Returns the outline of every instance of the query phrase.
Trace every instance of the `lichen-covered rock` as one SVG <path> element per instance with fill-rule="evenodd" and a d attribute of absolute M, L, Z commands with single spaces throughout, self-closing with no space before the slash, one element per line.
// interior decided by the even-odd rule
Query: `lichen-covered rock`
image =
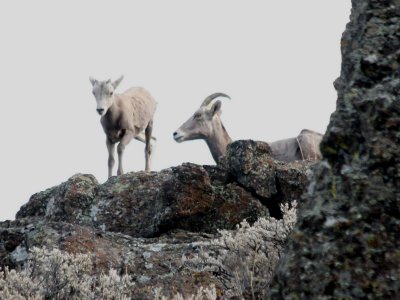
<path fill-rule="evenodd" d="M 225 156 L 221 159 L 219 167 L 225 170 L 225 181 L 233 180 L 257 197 L 269 209 L 270 215 L 276 218 L 282 218 L 282 214 L 280 209 L 280 205 L 290 203 L 294 200 L 300 200 L 308 181 L 309 169 L 315 163 L 310 161 L 296 161 L 289 163 L 285 163 L 274 160 L 271 156 L 271 150 L 268 144 L 264 142 L 248 140 L 236 141 L 229 145 Z M 220 176 L 219 179 L 224 178 L 221 173 L 215 172 Z"/>
<path fill-rule="evenodd" d="M 243 141 L 235 141 L 228 146 L 226 155 L 222 159 L 221 163 L 226 169 L 230 175 L 234 177 L 236 181 L 247 189 L 252 191 L 261 197 L 268 198 L 277 192 L 275 181 L 275 162 L 271 156 L 271 150 L 268 144 L 264 142 L 260 142 L 249 140 Z"/>
<path fill-rule="evenodd" d="M 95 226 L 107 231 L 119 232 L 138 237 L 149 237 L 156 236 L 174 229 L 182 229 L 190 231 L 207 232 L 215 232 L 221 228 L 232 228 L 243 219 L 255 220 L 259 217 L 269 215 L 268 209 L 260 203 L 258 199 L 242 188 L 233 184 L 229 186 L 213 185 L 207 172 L 203 167 L 192 164 L 184 164 L 184 165 L 164 170 L 158 173 L 130 173 L 110 180 L 98 188 L 98 192 L 91 210 Z"/>
<path fill-rule="evenodd" d="M 262 217 L 282 218 L 280 205 L 299 200 L 307 184 L 308 162 L 296 162 L 287 164 L 275 161 L 271 158 L 268 144 L 254 141 L 237 141 L 230 146 L 227 156 L 217 166 L 201 166 L 188 163 L 156 172 L 134 172 L 111 178 L 101 185 L 92 175 L 78 174 L 57 186 L 33 195 L 17 214 L 17 220 L 0 223 L 0 268 L 5 266 L 16 267 L 25 262 L 32 247 L 55 247 L 70 253 L 91 253 L 95 259 L 96 273 L 113 268 L 131 274 L 137 284 L 137 299 L 151 299 L 151 290 L 158 286 L 171 295 L 176 292 L 187 294 L 194 293 L 198 286 L 208 286 L 214 283 L 219 290 L 218 281 L 208 272 L 191 272 L 182 268 L 182 257 L 191 257 L 202 249 L 213 255 L 209 241 L 221 229 L 233 229 L 244 219 L 251 223 Z"/>
<path fill-rule="evenodd" d="M 275 179 L 276 181 L 277 196 L 280 200 L 280 203 L 284 204 L 289 203 L 294 199 L 300 200 L 302 196 L 305 188 L 309 182 L 309 178 L 312 174 L 315 163 L 316 162 L 298 161 L 287 163 L 276 163 Z"/>
<path fill-rule="evenodd" d="M 338 91 L 337 111 L 333 114 L 320 148 L 325 160 L 315 167 L 314 177 L 299 215 L 299 219 L 277 271 L 271 290 L 271 299 L 400 299 L 400 118 L 400 81 L 399 77 L 400 47 L 400 1 L 354 0 L 351 20 L 342 38 L 342 73 L 335 85 Z"/>
<path fill-rule="evenodd" d="M 154 237 L 175 229 L 214 233 L 219 229 L 232 229 L 244 219 L 253 222 L 259 218 L 268 216 L 281 217 L 280 204 L 299 199 L 306 185 L 308 162 L 300 162 L 286 164 L 274 161 L 271 157 L 268 144 L 262 142 L 246 141 L 238 141 L 231 144 L 227 154 L 219 166 L 200 166 L 188 163 L 157 172 L 134 172 L 111 178 L 102 185 L 91 175 L 77 174 L 58 186 L 33 195 L 28 203 L 23 206 L 17 214 L 17 219 L 28 218 L 37 218 L 52 222 L 64 222 L 93 227 L 105 231 L 117 232 L 136 237 Z"/>
<path fill-rule="evenodd" d="M 2 238 L 8 241 L 7 247 L 11 252 L 1 264 L 13 267 L 17 267 L 27 259 L 28 250 L 35 246 L 37 247 L 58 248 L 69 253 L 82 253 L 91 254 L 95 267 L 94 272 L 98 274 L 107 273 L 110 268 L 116 269 L 121 272 L 130 274 L 135 282 L 135 299 L 141 300 L 146 299 L 154 299 L 154 288 L 162 288 L 163 294 L 171 296 L 179 292 L 186 295 L 195 293 L 199 286 L 205 286 L 216 285 L 218 289 L 222 288 L 220 283 L 207 272 L 201 272 L 191 273 L 183 267 L 182 257 L 191 255 L 200 251 L 214 252 L 209 242 L 213 235 L 180 231 L 172 232 L 159 238 L 135 238 L 128 235 L 111 232 L 103 232 L 89 227 L 63 222 L 47 222 L 39 221 L 34 224 L 24 223 L 27 219 L 22 222 L 18 220 L 5 223 L 0 223 L 0 227 L 3 232 Z M 14 245 L 9 244 L 14 240 Z M 4 236 L 6 232 L 10 235 Z M 0 254 L 4 252 L 0 250 Z M 0 259 L 4 258 L 0 255 Z"/>
<path fill-rule="evenodd" d="M 75 222 L 78 220 L 88 219 L 90 217 L 90 213 L 89 209 L 93 201 L 98 183 L 93 175 L 88 175 L 78 174 L 73 176 L 65 182 L 60 185 L 35 194 L 30 198 L 29 202 L 21 207 L 16 216 L 18 219 L 26 217 L 41 217 L 51 221 L 67 221 Z"/>
<path fill-rule="evenodd" d="M 17 215 L 18 219 L 22 218 L 33 217 L 44 219 L 48 221 L 60 221 L 94 227 L 102 230 L 122 233 L 137 237 L 152 237 L 176 229 L 204 232 L 217 232 L 217 229 L 232 229 L 237 224 L 244 219 L 254 222 L 257 218 L 269 215 L 268 208 L 249 192 L 232 182 L 226 185 L 212 185 L 208 173 L 203 167 L 191 164 L 184 165 L 164 170 L 160 172 L 147 173 L 143 172 L 125 174 L 118 177 L 113 177 L 102 185 L 97 184 L 90 175 L 75 175 L 66 182 L 58 186 L 32 196 L 30 202 L 23 206 Z"/>

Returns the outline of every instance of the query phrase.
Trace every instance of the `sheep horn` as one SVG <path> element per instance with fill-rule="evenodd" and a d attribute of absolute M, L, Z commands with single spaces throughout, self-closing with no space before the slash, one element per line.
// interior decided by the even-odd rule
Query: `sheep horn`
<path fill-rule="evenodd" d="M 232 99 L 229 96 L 223 93 L 216 93 L 209 95 L 203 102 L 200 107 L 207 106 L 211 103 L 211 101 L 218 97 L 225 97 L 229 99 Z"/>

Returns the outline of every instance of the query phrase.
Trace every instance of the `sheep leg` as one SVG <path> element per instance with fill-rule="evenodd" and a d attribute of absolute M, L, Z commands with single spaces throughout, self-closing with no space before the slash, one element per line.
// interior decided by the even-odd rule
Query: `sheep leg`
<path fill-rule="evenodd" d="M 132 139 L 133 139 L 134 135 L 133 133 L 129 131 L 130 132 L 127 131 L 122 138 L 117 148 L 118 158 L 118 166 L 117 175 L 121 175 L 124 173 L 123 168 L 123 163 L 122 165 L 124 150 L 125 152 L 125 147 L 129 144 Z"/>
<path fill-rule="evenodd" d="M 115 163 L 114 155 L 115 149 L 115 143 L 112 143 L 110 139 L 108 137 L 106 140 L 106 144 L 109 156 L 108 157 L 108 177 L 109 179 L 112 175 L 112 171 Z"/>
<path fill-rule="evenodd" d="M 146 172 L 150 172 L 151 163 L 152 147 L 151 140 L 153 125 L 153 121 L 151 120 L 145 130 L 145 140 L 146 144 L 145 149 L 145 170 Z"/>
<path fill-rule="evenodd" d="M 135 135 L 135 139 L 139 141 L 144 143 L 146 142 L 145 140 L 145 136 L 144 132 L 139 133 L 136 137 Z M 156 142 L 156 138 L 153 136 L 152 135 L 151 140 L 152 144 Z"/>
<path fill-rule="evenodd" d="M 141 142 L 145 143 L 145 134 L 142 132 L 140 133 L 136 136 L 135 135 L 135 139 Z"/>

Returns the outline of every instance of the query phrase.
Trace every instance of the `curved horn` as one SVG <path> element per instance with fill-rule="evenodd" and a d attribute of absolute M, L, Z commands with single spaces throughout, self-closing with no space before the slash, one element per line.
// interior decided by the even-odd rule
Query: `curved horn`
<path fill-rule="evenodd" d="M 229 96 L 223 93 L 215 93 L 210 95 L 202 102 L 201 107 L 206 106 L 208 106 L 211 102 L 213 100 L 218 97 L 225 97 L 229 99 L 232 99 Z"/>

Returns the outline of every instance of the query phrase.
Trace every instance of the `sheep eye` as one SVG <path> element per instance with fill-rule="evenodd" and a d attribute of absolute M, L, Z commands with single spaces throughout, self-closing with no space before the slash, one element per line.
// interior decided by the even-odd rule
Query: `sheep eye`
<path fill-rule="evenodd" d="M 201 118 L 201 114 L 196 114 L 192 117 L 195 119 L 200 119 Z"/>
<path fill-rule="evenodd" d="M 112 90 L 110 93 L 109 91 L 109 95 L 112 96 L 113 94 Z"/>

